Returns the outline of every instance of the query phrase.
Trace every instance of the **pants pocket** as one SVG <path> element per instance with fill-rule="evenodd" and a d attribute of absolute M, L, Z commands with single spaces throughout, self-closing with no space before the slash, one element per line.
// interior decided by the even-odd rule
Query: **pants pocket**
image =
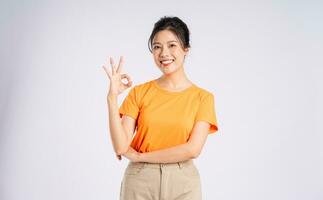
<path fill-rule="evenodd" d="M 125 175 L 129 175 L 132 176 L 140 174 L 140 173 L 143 169 L 143 166 L 139 167 L 135 166 L 127 166 L 126 170 L 125 171 Z"/>
<path fill-rule="evenodd" d="M 199 171 L 198 170 L 194 164 L 190 164 L 192 165 L 184 166 L 182 167 L 181 170 L 184 175 L 188 177 L 200 177 Z"/>

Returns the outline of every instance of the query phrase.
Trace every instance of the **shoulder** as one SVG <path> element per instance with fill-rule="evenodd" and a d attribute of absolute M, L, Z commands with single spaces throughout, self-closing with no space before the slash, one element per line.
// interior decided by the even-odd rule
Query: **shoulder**
<path fill-rule="evenodd" d="M 151 88 L 152 82 L 150 79 L 149 81 L 147 81 L 135 84 L 129 89 L 129 93 L 132 93 L 130 94 L 137 96 L 135 97 L 140 98 L 145 95 L 150 88 Z"/>
<path fill-rule="evenodd" d="M 150 81 L 147 81 L 135 84 L 130 90 L 135 90 L 137 92 L 144 91 L 150 88 L 152 83 L 152 80 L 148 80 Z"/>
<path fill-rule="evenodd" d="M 196 88 L 196 91 L 200 100 L 203 100 L 209 98 L 214 98 L 214 93 L 207 89 L 202 87 L 195 84 Z"/>

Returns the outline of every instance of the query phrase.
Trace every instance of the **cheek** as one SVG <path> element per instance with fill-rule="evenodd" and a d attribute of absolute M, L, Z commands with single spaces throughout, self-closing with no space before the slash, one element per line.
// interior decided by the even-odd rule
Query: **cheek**
<path fill-rule="evenodd" d="M 159 67 L 161 66 L 161 63 L 160 63 L 158 58 L 154 57 L 155 64 Z"/>
<path fill-rule="evenodd" d="M 184 58 L 184 55 L 180 54 L 178 54 L 177 53 L 175 62 L 180 63 L 178 62 L 183 62 Z"/>
<path fill-rule="evenodd" d="M 158 62 L 158 57 L 154 55 L 153 54 L 154 61 L 157 62 Z"/>
<path fill-rule="evenodd" d="M 176 58 L 180 60 L 184 59 L 184 57 L 185 53 L 183 51 L 177 50 L 173 52 L 173 55 L 177 57 Z"/>

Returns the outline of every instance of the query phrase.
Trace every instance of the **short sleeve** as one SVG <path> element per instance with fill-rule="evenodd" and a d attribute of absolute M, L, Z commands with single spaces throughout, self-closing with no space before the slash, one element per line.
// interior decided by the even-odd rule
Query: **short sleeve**
<path fill-rule="evenodd" d="M 119 112 L 120 118 L 124 115 L 128 115 L 137 120 L 138 115 L 139 113 L 139 109 L 136 92 L 135 87 L 134 87 L 132 88 L 131 88 L 127 96 L 126 96 L 119 109 Z"/>
<path fill-rule="evenodd" d="M 214 99 L 214 95 L 213 94 L 209 94 L 207 95 L 201 99 L 201 102 L 199 107 L 195 118 L 195 122 L 199 121 L 204 121 L 209 122 L 211 126 L 210 125 L 209 133 L 215 133 L 218 129 L 217 121 L 215 111 Z"/>

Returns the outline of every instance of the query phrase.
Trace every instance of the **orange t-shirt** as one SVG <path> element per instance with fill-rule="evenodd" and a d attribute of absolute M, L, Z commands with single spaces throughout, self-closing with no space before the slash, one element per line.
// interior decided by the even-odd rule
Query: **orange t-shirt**
<path fill-rule="evenodd" d="M 162 149 L 182 144 L 187 142 L 189 138 L 195 122 L 201 120 L 209 122 L 211 125 L 209 130 L 209 134 L 217 131 L 218 130 L 214 105 L 214 98 L 213 94 L 206 90 L 201 88 L 194 84 L 185 90 L 178 92 L 171 92 L 160 87 L 153 79 L 144 83 L 135 86 L 131 89 L 119 108 L 120 117 L 125 114 L 136 120 L 136 132 L 130 145 L 137 151 L 143 153 Z"/>

